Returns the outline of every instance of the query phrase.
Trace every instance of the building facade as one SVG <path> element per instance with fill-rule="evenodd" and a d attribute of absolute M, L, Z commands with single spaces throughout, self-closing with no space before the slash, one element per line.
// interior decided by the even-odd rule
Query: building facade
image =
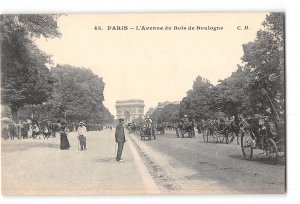
<path fill-rule="evenodd" d="M 124 118 L 126 124 L 130 123 L 133 120 L 139 117 L 143 117 L 144 113 L 144 106 L 145 108 L 144 101 L 142 100 L 136 99 L 132 99 L 130 100 L 117 100 L 116 103 L 115 107 L 116 107 L 117 114 L 116 114 L 118 119 L 120 118 Z"/>

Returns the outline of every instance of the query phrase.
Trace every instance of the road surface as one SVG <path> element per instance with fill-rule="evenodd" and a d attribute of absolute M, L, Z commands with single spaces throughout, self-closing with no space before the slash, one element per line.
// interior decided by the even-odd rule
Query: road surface
<path fill-rule="evenodd" d="M 115 162 L 115 153 L 114 130 L 104 130 L 100 132 L 88 132 L 87 139 L 87 151 L 79 151 L 76 134 L 71 132 L 68 136 L 71 146 L 70 150 L 59 150 L 59 137 L 45 139 L 34 139 L 1 141 L 2 182 L 2 193 L 6 195 L 92 195 L 155 194 L 198 194 L 281 193 L 285 192 L 285 164 L 271 165 L 264 162 L 264 157 L 255 151 L 254 161 L 247 161 L 243 159 L 241 148 L 236 142 L 229 144 L 203 143 L 201 135 L 197 134 L 195 138 L 177 138 L 174 132 L 168 132 L 164 135 L 158 135 L 156 140 L 148 141 L 142 141 L 137 134 L 127 134 L 127 141 L 124 148 L 123 156 L 124 162 Z"/>
<path fill-rule="evenodd" d="M 167 131 L 165 135 L 158 135 L 156 140 L 148 141 L 141 141 L 138 135 L 132 134 L 130 136 L 139 150 L 140 154 L 144 159 L 152 176 L 155 180 L 161 191 L 168 193 L 197 194 L 212 194 L 235 193 L 249 194 L 256 193 L 285 193 L 285 166 L 283 161 L 276 165 L 271 165 L 267 163 L 262 151 L 258 150 L 254 150 L 254 157 L 252 161 L 244 160 L 241 149 L 241 145 L 237 145 L 236 139 L 232 144 L 210 143 L 203 142 L 202 135 L 196 134 L 195 138 L 177 138 L 175 132 Z"/>
<path fill-rule="evenodd" d="M 6 195 L 100 195 L 98 194 L 107 195 L 115 194 L 119 195 L 126 194 L 159 194 L 159 191 L 148 171 L 139 156 L 135 149 L 130 142 L 125 143 L 123 152 L 124 158 L 124 162 L 116 162 L 115 157 L 115 146 L 114 131 L 106 130 L 99 132 L 88 132 L 87 139 L 87 151 L 79 151 L 77 137 L 75 133 L 70 133 L 68 136 L 71 146 L 69 150 L 60 150 L 59 145 L 59 137 L 46 139 L 31 139 L 7 141 L 1 141 L 2 153 L 2 193 Z"/>

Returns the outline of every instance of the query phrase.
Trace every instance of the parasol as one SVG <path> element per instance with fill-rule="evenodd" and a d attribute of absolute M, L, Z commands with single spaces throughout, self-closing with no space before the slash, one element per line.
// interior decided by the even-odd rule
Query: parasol
<path fill-rule="evenodd" d="M 9 123 L 13 123 L 13 122 L 10 118 L 6 117 L 2 117 L 4 118 L 1 118 L 1 122 Z"/>

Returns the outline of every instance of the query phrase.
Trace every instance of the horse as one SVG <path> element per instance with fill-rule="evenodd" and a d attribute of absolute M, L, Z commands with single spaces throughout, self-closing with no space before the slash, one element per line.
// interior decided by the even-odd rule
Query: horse
<path fill-rule="evenodd" d="M 234 138 L 237 137 L 237 143 L 239 146 L 239 137 L 240 127 L 238 123 L 237 125 L 234 121 L 230 121 L 229 125 L 226 126 L 224 130 L 225 138 L 226 138 L 226 142 L 227 144 L 233 142 Z M 229 138 L 229 134 L 230 136 L 232 138 Z"/>
<path fill-rule="evenodd" d="M 186 132 L 187 134 L 188 132 L 188 137 L 191 138 L 195 136 L 195 134 L 194 127 L 195 127 L 194 123 L 189 121 L 187 122 L 180 121 L 177 126 L 176 131 L 177 137 L 179 137 L 179 131 L 183 139 Z"/>

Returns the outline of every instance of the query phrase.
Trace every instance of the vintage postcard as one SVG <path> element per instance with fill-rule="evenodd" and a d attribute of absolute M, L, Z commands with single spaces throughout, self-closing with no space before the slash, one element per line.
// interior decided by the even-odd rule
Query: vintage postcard
<path fill-rule="evenodd" d="M 280 12 L 268 13 L 226 13 L 131 13 L 109 14 L 4 14 L 0 16 L 1 44 L 1 189 L 3 195 L 183 195 L 226 194 L 286 194 L 285 56 L 285 14 Z"/>

